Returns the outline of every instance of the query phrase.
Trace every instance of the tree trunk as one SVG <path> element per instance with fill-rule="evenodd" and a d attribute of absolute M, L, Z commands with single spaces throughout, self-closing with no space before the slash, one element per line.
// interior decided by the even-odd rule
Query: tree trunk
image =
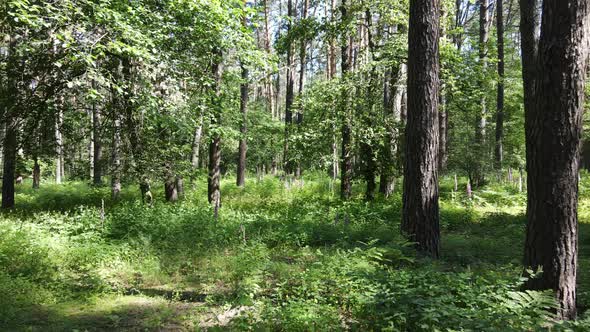
<path fill-rule="evenodd" d="M 476 116 L 475 131 L 475 153 L 473 163 L 473 181 L 472 185 L 476 187 L 482 186 L 485 182 L 484 166 L 486 151 L 485 146 L 487 107 L 487 103 L 485 83 L 485 78 L 482 78 L 479 83 L 481 95 L 480 104 L 480 109 Z M 479 19 L 479 58 L 482 74 L 484 77 L 487 69 L 487 44 L 489 35 L 488 22 L 488 14 L 489 0 L 480 0 Z"/>
<path fill-rule="evenodd" d="M 284 170 L 287 175 L 293 172 L 292 165 L 290 158 L 289 141 L 291 126 L 293 119 L 292 109 L 294 98 L 294 75 L 293 66 L 294 58 L 292 45 L 290 44 L 287 51 L 287 75 L 286 96 L 285 119 L 285 137 L 283 158 Z M 288 0 L 288 14 L 289 20 L 287 24 L 287 33 L 291 32 L 292 25 L 291 21 L 295 19 L 295 15 L 292 0 Z"/>
<path fill-rule="evenodd" d="M 215 219 L 217 219 L 221 203 L 220 183 L 221 179 L 221 172 L 220 168 L 221 158 L 221 136 L 217 127 L 221 125 L 221 90 L 222 68 L 221 64 L 222 58 L 222 52 L 219 48 L 215 48 L 213 52 L 213 56 L 211 68 L 215 83 L 214 88 L 214 93 L 212 99 L 213 116 L 211 120 L 212 135 L 209 147 L 209 158 L 208 191 L 208 202 L 213 205 Z"/>
<path fill-rule="evenodd" d="M 405 84 L 407 77 L 407 65 L 403 62 L 397 69 L 393 69 L 386 79 L 385 88 L 388 93 L 384 94 L 384 106 L 387 131 L 386 132 L 384 144 L 384 151 L 382 152 L 380 186 L 379 191 L 386 197 L 390 196 L 394 191 L 396 173 L 399 172 L 401 161 L 400 156 L 402 138 L 402 134 L 399 128 L 405 124 L 402 120 L 402 109 L 404 106 L 403 96 L 405 92 Z"/>
<path fill-rule="evenodd" d="M 40 180 L 41 176 L 40 167 L 38 160 L 38 159 L 35 155 L 34 160 L 34 164 L 32 176 L 32 180 L 33 180 L 32 184 L 32 188 L 35 189 L 39 189 L 40 187 Z"/>
<path fill-rule="evenodd" d="M 495 167 L 498 171 L 502 169 L 503 155 L 503 134 L 504 112 L 504 78 L 505 74 L 504 53 L 504 32 L 503 9 L 503 0 L 497 0 L 496 5 L 497 13 L 496 17 L 497 21 L 497 42 L 498 62 L 497 67 L 498 75 L 497 98 L 497 104 L 495 136 L 496 141 L 495 148 Z"/>
<path fill-rule="evenodd" d="M 341 148 L 341 199 L 347 200 L 351 197 L 352 191 L 352 174 L 353 170 L 352 157 L 352 143 L 350 123 L 351 119 L 350 107 L 348 104 L 348 96 L 349 92 L 343 86 L 342 91 L 342 99 L 340 102 L 342 122 L 341 133 L 342 137 Z M 344 38 L 347 40 L 341 47 L 341 67 L 343 80 L 346 80 L 348 74 L 350 69 L 351 53 L 351 47 L 349 38 Z M 349 17 L 346 0 L 342 0 L 340 8 L 343 23 L 344 22 L 348 21 Z"/>
<path fill-rule="evenodd" d="M 56 155 L 57 155 L 56 159 L 55 180 L 57 184 L 62 184 L 63 166 L 64 159 L 63 144 L 63 137 L 61 132 L 63 123 L 63 101 L 61 97 L 60 98 L 61 101 L 58 106 L 58 111 L 56 121 L 55 133 L 56 145 Z"/>
<path fill-rule="evenodd" d="M 410 0 L 408 71 L 408 110 L 405 137 L 406 152 L 405 159 L 402 232 L 408 236 L 410 241 L 417 243 L 418 249 L 435 258 L 439 256 L 440 229 L 439 224 L 438 179 L 438 112 L 439 66 L 439 26 L 440 4 L 439 0 Z"/>
<path fill-rule="evenodd" d="M 101 129 L 101 113 L 98 107 L 93 106 L 92 111 L 92 123 L 93 127 L 92 129 L 93 133 L 92 137 L 93 141 L 93 180 L 94 185 L 102 185 L 102 152 Z"/>
<path fill-rule="evenodd" d="M 191 165 L 193 176 L 199 167 L 201 143 L 203 126 L 203 112 L 201 111 L 199 115 L 198 121 L 194 131 L 192 146 L 191 159 Z"/>
<path fill-rule="evenodd" d="M 120 197 L 121 187 L 121 175 L 122 171 L 121 156 L 121 123 L 120 116 L 115 109 L 114 115 L 113 126 L 113 134 L 111 154 L 112 169 L 111 176 L 111 188 L 112 198 L 117 201 Z"/>
<path fill-rule="evenodd" d="M 176 185 L 177 179 L 172 169 L 172 165 L 170 162 L 166 162 L 165 167 L 165 179 L 164 184 L 165 194 L 165 198 L 167 202 L 176 202 L 178 199 L 178 189 Z"/>
<path fill-rule="evenodd" d="M 563 319 L 574 319 L 576 315 L 576 284 L 578 223 L 577 214 L 579 158 L 584 98 L 585 73 L 589 51 L 588 44 L 590 36 L 588 29 L 590 22 L 590 3 L 586 0 L 545 1 L 543 5 L 542 26 L 536 69 L 538 73 L 543 73 L 543 80 L 537 80 L 535 84 L 534 109 L 530 110 L 526 130 L 531 149 L 527 156 L 531 159 L 528 165 L 528 193 L 535 192 L 529 196 L 527 234 L 525 244 L 525 268 L 543 272 L 531 277 L 525 285 L 528 289 L 539 290 L 550 289 L 554 291 L 559 305 L 558 316 Z"/>
<path fill-rule="evenodd" d="M 93 181 L 94 171 L 94 135 L 93 126 L 94 128 L 93 121 L 94 119 L 92 114 L 95 107 L 93 103 L 92 108 L 92 109 L 88 111 L 88 114 L 90 122 L 90 138 L 88 144 L 88 152 L 89 172 L 90 170 L 89 175 L 90 181 Z"/>
<path fill-rule="evenodd" d="M 14 119 L 8 118 L 6 121 L 6 125 L 3 148 L 3 157 L 4 161 L 3 168 L 2 197 L 2 209 L 10 209 L 15 207 L 15 187 L 14 183 L 16 170 L 17 144 L 17 135 L 16 122 Z"/>
<path fill-rule="evenodd" d="M 242 116 L 241 123 L 240 131 L 241 135 L 239 143 L 239 150 L 238 154 L 239 156 L 237 168 L 237 178 L 236 182 L 237 186 L 245 186 L 246 166 L 247 142 L 247 114 L 248 108 L 247 108 L 249 92 L 249 85 L 248 81 L 249 77 L 248 69 L 242 64 L 242 81 L 240 87 L 241 96 L 240 97 L 240 111 Z"/>

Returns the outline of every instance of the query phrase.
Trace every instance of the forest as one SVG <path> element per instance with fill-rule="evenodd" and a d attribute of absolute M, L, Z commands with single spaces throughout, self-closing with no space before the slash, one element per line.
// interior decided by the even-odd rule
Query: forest
<path fill-rule="evenodd" d="M 590 331 L 590 131 L 590 0 L 0 0 L 0 170 L 2 181 L 0 217 L 0 331 Z"/>

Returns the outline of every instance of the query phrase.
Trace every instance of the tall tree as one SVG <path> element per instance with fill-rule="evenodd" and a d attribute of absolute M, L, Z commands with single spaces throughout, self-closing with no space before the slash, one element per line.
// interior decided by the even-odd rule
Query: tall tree
<path fill-rule="evenodd" d="M 293 171 L 290 158 L 289 143 L 289 139 L 293 117 L 292 108 L 294 100 L 294 89 L 295 81 L 294 72 L 293 68 L 294 56 L 293 46 L 291 40 L 290 36 L 287 48 L 287 61 L 286 94 L 285 117 L 285 136 L 283 157 L 284 159 L 283 163 L 285 173 L 289 174 Z M 288 0 L 287 9 L 288 13 L 287 34 L 288 36 L 292 31 L 292 23 L 295 18 L 295 9 L 293 5 L 293 0 Z"/>
<path fill-rule="evenodd" d="M 480 0 L 479 13 L 479 41 L 478 45 L 480 66 L 482 71 L 482 77 L 479 82 L 481 96 L 480 99 L 480 108 L 476 115 L 475 126 L 475 153 L 472 177 L 472 184 L 476 186 L 483 185 L 485 181 L 484 170 L 485 142 L 487 118 L 487 102 L 485 84 L 485 75 L 487 68 L 487 46 L 489 35 L 488 15 L 489 7 L 489 0 Z"/>
<path fill-rule="evenodd" d="M 221 135 L 219 126 L 221 126 L 221 115 L 222 109 L 221 100 L 222 60 L 223 54 L 220 48 L 216 47 L 212 53 L 211 68 L 214 81 L 214 90 L 212 94 L 212 105 L 213 113 L 211 117 L 211 124 L 212 132 L 209 147 L 209 163 L 208 186 L 208 202 L 213 205 L 215 218 L 217 219 L 219 210 L 221 206 L 221 194 L 220 190 L 221 174 L 220 163 L 221 165 Z"/>
<path fill-rule="evenodd" d="M 533 109 L 529 111 L 526 129 L 529 150 L 527 156 L 530 160 L 528 165 L 529 189 L 529 201 L 527 214 L 528 220 L 524 262 L 526 267 L 540 273 L 532 275 L 526 283 L 526 288 L 538 290 L 550 289 L 554 291 L 560 307 L 557 314 L 564 319 L 573 319 L 576 315 L 576 285 L 578 224 L 577 215 L 579 161 L 587 61 L 590 50 L 590 2 L 586 0 L 573 0 L 569 1 L 545 0 L 543 4 L 541 33 L 536 68 L 542 79 L 535 80 Z"/>
<path fill-rule="evenodd" d="M 438 133 L 439 49 L 439 27 L 440 5 L 439 0 L 410 0 L 408 64 L 407 121 L 405 132 L 405 144 L 406 150 L 405 157 L 402 232 L 407 235 L 412 242 L 416 242 L 418 249 L 433 257 L 439 257 L 440 230 L 439 225 L 438 180 Z"/>
<path fill-rule="evenodd" d="M 352 151 L 351 120 L 350 107 L 348 104 L 348 97 L 349 91 L 346 90 L 346 80 L 351 66 L 352 46 L 347 32 L 342 38 L 341 55 L 341 67 L 343 84 L 342 93 L 342 99 L 340 102 L 342 122 L 341 133 L 342 137 L 341 148 L 341 198 L 345 200 L 349 199 L 352 193 L 352 174 L 353 170 L 352 157 Z M 340 8 L 342 22 L 346 25 L 350 19 L 346 0 L 342 0 Z"/>
<path fill-rule="evenodd" d="M 237 175 L 236 182 L 237 186 L 245 186 L 246 166 L 247 144 L 247 118 L 249 90 L 249 71 L 242 59 L 241 68 L 240 99 L 240 112 L 242 116 L 241 121 L 240 132 L 241 134 L 239 142 L 238 152 Z M 247 29 L 247 22 L 245 10 L 247 5 L 247 0 L 244 0 L 244 11 L 242 19 L 242 24 L 244 29 Z"/>
<path fill-rule="evenodd" d="M 497 98 L 496 124 L 495 133 L 495 167 L 497 169 L 501 169 L 503 160 L 503 148 L 504 104 L 504 78 L 505 74 L 504 51 L 504 29 L 503 0 L 496 0 L 496 6 L 497 12 L 496 16 L 497 24 L 497 48 L 498 58 L 497 69 L 498 75 Z"/>

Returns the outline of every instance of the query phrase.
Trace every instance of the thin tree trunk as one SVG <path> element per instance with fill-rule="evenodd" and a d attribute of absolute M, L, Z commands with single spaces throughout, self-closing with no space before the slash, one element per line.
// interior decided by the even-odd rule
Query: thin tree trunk
<path fill-rule="evenodd" d="M 438 183 L 438 113 L 439 67 L 439 26 L 440 4 L 439 0 L 410 0 L 408 71 L 408 110 L 405 137 L 406 152 L 405 157 L 402 231 L 408 236 L 410 241 L 416 242 L 418 249 L 433 257 L 439 257 L 440 230 L 439 224 Z"/>
<path fill-rule="evenodd" d="M 93 117 L 93 108 L 94 110 L 95 106 L 93 103 L 92 108 L 92 109 L 88 111 L 88 114 L 90 122 L 90 138 L 88 144 L 88 153 L 89 171 L 89 175 L 90 181 L 93 181 L 94 171 L 94 135 L 93 126 L 94 128 L 93 122 L 94 118 Z"/>
<path fill-rule="evenodd" d="M 554 291 L 559 305 L 558 316 L 563 319 L 574 319 L 576 315 L 576 285 L 578 226 L 577 214 L 579 161 L 584 95 L 585 74 L 589 52 L 590 3 L 586 0 L 544 1 L 541 32 L 536 69 L 538 73 L 543 73 L 543 80 L 537 80 L 535 84 L 534 109 L 530 110 L 531 117 L 526 126 L 527 140 L 531 140 L 532 149 L 527 156 L 531 158 L 528 170 L 528 193 L 535 192 L 532 196 L 528 195 L 529 205 L 524 264 L 526 268 L 543 272 L 528 279 L 525 286 L 529 289 L 538 290 L 550 289 Z"/>
<path fill-rule="evenodd" d="M 271 41 L 269 23 L 269 6 L 268 4 L 269 0 L 263 0 L 264 14 L 264 47 L 267 54 L 271 56 Z M 275 118 L 275 96 L 271 73 L 268 73 L 265 81 L 267 97 L 267 100 L 269 111 L 273 119 Z"/>
<path fill-rule="evenodd" d="M 56 159 L 55 180 L 57 184 L 62 184 L 63 166 L 64 159 L 63 146 L 63 137 L 61 132 L 63 123 L 63 111 L 62 109 L 63 105 L 63 101 L 61 97 L 60 98 L 61 101 L 58 106 L 58 111 L 56 121 L 55 133 L 56 145 Z"/>
<path fill-rule="evenodd" d="M 208 202 L 213 205 L 215 219 L 217 219 L 221 203 L 221 194 L 220 190 L 221 172 L 220 168 L 221 158 L 221 136 L 218 130 L 212 130 L 211 140 L 209 146 L 209 163 L 208 186 Z M 214 88 L 214 93 L 212 99 L 213 116 L 211 120 L 211 128 L 215 128 L 221 125 L 221 90 L 222 68 L 221 62 L 223 56 L 222 52 L 219 48 L 215 48 L 213 52 L 213 56 L 211 68 L 215 83 Z"/>
<path fill-rule="evenodd" d="M 101 113 L 97 106 L 93 106 L 92 111 L 92 123 L 93 127 L 92 129 L 93 133 L 92 137 L 93 141 L 93 180 L 94 185 L 102 185 L 102 153 L 101 126 Z"/>
<path fill-rule="evenodd" d="M 387 128 L 384 144 L 384 150 L 382 154 L 381 169 L 380 187 L 379 191 L 386 197 L 390 196 L 394 191 L 396 172 L 399 172 L 401 163 L 402 139 L 402 134 L 399 128 L 405 125 L 405 114 L 402 119 L 403 108 L 405 108 L 404 93 L 405 95 L 405 85 L 407 77 L 407 64 L 401 63 L 398 68 L 391 71 L 386 83 L 385 90 L 389 93 L 384 95 L 384 105 Z"/>
<path fill-rule="evenodd" d="M 373 140 L 371 136 L 369 141 L 362 142 L 361 149 L 363 152 L 363 156 L 365 168 L 364 172 L 366 185 L 365 199 L 368 201 L 374 200 L 376 185 L 376 173 L 377 169 L 376 156 L 373 147 Z M 373 66 L 368 74 L 368 85 L 366 91 L 366 97 L 367 101 L 366 110 L 368 113 L 366 119 L 366 126 L 371 129 L 374 125 L 374 117 L 377 117 L 374 113 L 374 100 L 376 99 L 375 84 L 377 80 L 377 75 L 376 68 Z M 373 19 L 371 11 L 368 8 L 365 13 L 366 36 L 368 48 L 367 49 L 367 62 L 371 61 L 374 55 L 375 50 L 375 46 L 372 33 Z"/>
<path fill-rule="evenodd" d="M 475 131 L 475 153 L 473 163 L 473 181 L 472 185 L 476 187 L 482 186 L 485 182 L 484 168 L 484 164 L 486 152 L 485 146 L 486 142 L 485 138 L 486 134 L 487 112 L 487 102 L 485 84 L 485 78 L 482 78 L 479 83 L 481 94 L 480 105 L 480 109 L 476 116 Z M 482 74 L 484 77 L 487 69 L 487 44 L 489 35 L 488 22 L 488 14 L 489 0 L 480 0 L 479 17 L 479 58 Z"/>
<path fill-rule="evenodd" d="M 247 115 L 248 107 L 247 109 L 249 90 L 249 85 L 248 81 L 249 77 L 248 69 L 242 64 L 242 81 L 240 87 L 241 94 L 240 101 L 240 111 L 242 116 L 241 123 L 240 131 L 241 135 L 239 143 L 238 156 L 239 156 L 237 168 L 237 178 L 236 182 L 237 186 L 245 186 L 246 166 L 247 142 Z"/>
<path fill-rule="evenodd" d="M 496 126 L 495 135 L 496 140 L 495 149 L 495 167 L 498 171 L 502 169 L 503 157 L 503 136 L 504 114 L 504 78 L 505 74 L 504 53 L 504 32 L 503 9 L 503 0 L 497 0 L 496 5 L 497 13 L 496 17 L 497 21 L 497 42 L 498 62 L 497 67 L 498 75 L 497 98 Z"/>
<path fill-rule="evenodd" d="M 9 209 L 14 208 L 15 204 L 15 185 L 14 185 L 16 169 L 17 145 L 17 132 L 15 119 L 9 118 L 6 121 L 6 126 L 3 147 L 3 157 L 4 161 L 3 168 L 2 197 L 2 209 Z"/>
<path fill-rule="evenodd" d="M 197 124 L 194 131 L 193 137 L 191 157 L 191 165 L 193 175 L 199 167 L 201 143 L 202 138 L 203 122 L 203 112 L 200 112 Z"/>
<path fill-rule="evenodd" d="M 121 187 L 122 164 L 121 163 L 121 123 L 120 116 L 115 109 L 114 115 L 113 126 L 113 135 L 111 153 L 112 172 L 111 173 L 111 188 L 112 198 L 117 201 L 120 197 Z"/>
<path fill-rule="evenodd" d="M 32 183 L 32 188 L 35 189 L 39 189 L 40 187 L 40 179 L 41 175 L 40 172 L 40 166 L 38 160 L 38 159 L 35 155 L 34 159 L 34 163 L 32 177 L 33 182 Z"/>
<path fill-rule="evenodd" d="M 287 51 L 287 77 L 286 96 L 285 119 L 285 136 L 283 158 L 284 170 L 287 175 L 293 172 L 290 158 L 289 141 L 291 126 L 293 119 L 292 109 L 294 98 L 294 74 L 293 67 L 294 57 L 293 46 L 290 44 Z M 292 25 L 291 21 L 295 19 L 294 9 L 292 0 L 288 0 L 288 11 L 289 21 L 287 25 L 287 33 L 291 32 Z"/>
<path fill-rule="evenodd" d="M 341 151 L 341 199 L 347 200 L 351 197 L 352 191 L 352 143 L 350 123 L 351 119 L 351 115 L 350 108 L 348 104 L 348 97 L 349 91 L 343 88 L 342 93 L 342 99 L 340 102 L 342 122 L 341 132 L 342 136 Z M 341 67 L 343 80 L 345 81 L 350 69 L 351 51 L 350 39 L 346 38 L 347 41 L 341 47 Z M 347 4 L 347 0 L 342 0 L 340 8 L 342 20 L 345 23 L 349 18 Z"/>

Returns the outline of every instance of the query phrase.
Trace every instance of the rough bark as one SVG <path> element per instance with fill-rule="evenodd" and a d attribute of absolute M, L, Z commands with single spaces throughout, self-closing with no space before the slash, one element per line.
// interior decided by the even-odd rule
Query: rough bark
<path fill-rule="evenodd" d="M 352 193 L 352 173 L 353 169 L 352 156 L 352 141 L 350 124 L 351 116 L 350 108 L 348 104 L 348 97 L 349 91 L 343 88 L 342 95 L 342 99 L 340 102 L 342 122 L 341 131 L 342 138 L 341 145 L 341 199 L 345 200 L 349 199 Z M 341 67 L 343 80 L 346 80 L 351 64 L 351 47 L 349 39 L 341 46 Z M 345 22 L 349 19 L 348 13 L 347 2 L 346 0 L 342 0 L 340 8 L 342 21 Z"/>
<path fill-rule="evenodd" d="M 438 101 L 439 79 L 439 26 L 440 4 L 439 0 L 410 0 L 408 71 L 408 110 L 405 134 L 406 142 L 403 207 L 402 232 L 408 236 L 410 241 L 416 242 L 418 249 L 435 258 L 439 256 L 440 229 L 439 224 L 438 179 Z"/>
<path fill-rule="evenodd" d="M 497 12 L 496 16 L 497 24 L 497 48 L 498 58 L 497 71 L 498 75 L 497 98 L 496 123 L 495 134 L 495 154 L 494 152 L 495 169 L 502 170 L 503 154 L 503 143 L 504 109 L 504 78 L 505 74 L 504 53 L 504 29 L 503 0 L 497 0 L 496 5 Z"/>
<path fill-rule="evenodd" d="M 217 127 L 221 125 L 221 88 L 222 68 L 221 64 L 222 58 L 222 53 L 220 49 L 216 48 L 213 53 L 212 65 L 211 66 L 214 79 L 214 88 L 211 105 L 213 109 L 213 115 L 210 126 L 213 130 L 211 140 L 209 146 L 208 198 L 208 202 L 213 206 L 215 219 L 217 219 L 221 203 L 221 194 L 220 190 L 221 172 L 220 168 L 221 158 L 221 136 Z"/>
<path fill-rule="evenodd" d="M 590 3 L 586 0 L 544 1 L 541 32 L 535 69 L 537 73 L 542 73 L 542 78 L 535 80 L 533 109 L 529 110 L 526 128 L 528 144 L 527 158 L 531 158 L 528 164 L 528 217 L 524 262 L 525 267 L 541 273 L 530 278 L 526 283 L 526 288 L 535 290 L 550 289 L 554 291 L 559 304 L 558 317 L 572 320 L 576 315 L 576 284 L 578 224 L 577 217 L 578 177 L 586 63 L 589 51 Z"/>

